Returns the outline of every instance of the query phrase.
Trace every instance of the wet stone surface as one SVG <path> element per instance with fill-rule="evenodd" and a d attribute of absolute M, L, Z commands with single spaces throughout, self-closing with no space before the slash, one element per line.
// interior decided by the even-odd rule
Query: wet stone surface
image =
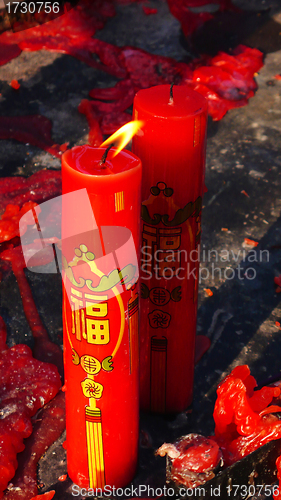
<path fill-rule="evenodd" d="M 212 413 L 217 383 L 237 364 L 247 363 L 260 384 L 280 373 L 281 333 L 275 322 L 281 322 L 280 294 L 275 293 L 273 278 L 281 272 L 281 133 L 281 81 L 274 78 L 281 68 L 281 16 L 278 2 L 247 1 L 247 8 L 259 10 L 273 6 L 264 23 L 252 23 L 252 33 L 240 33 L 236 24 L 237 40 L 265 50 L 265 64 L 257 77 L 258 91 L 246 107 L 230 111 L 220 122 L 210 122 L 208 129 L 206 180 L 207 191 L 203 203 L 202 256 L 198 319 L 198 332 L 211 338 L 211 347 L 195 368 L 194 401 L 192 409 L 177 416 L 165 417 L 150 415 L 141 415 L 140 450 L 139 470 L 133 484 L 163 485 L 165 480 L 165 459 L 154 457 L 154 452 L 162 443 L 191 432 L 200 432 L 207 435 L 213 432 Z M 69 142 L 71 146 L 86 143 L 88 128 L 85 117 L 78 112 L 77 106 L 92 88 L 115 85 L 115 79 L 68 56 L 40 51 L 32 53 L 24 52 L 16 59 L 0 68 L 0 114 L 9 115 L 42 113 L 53 121 L 53 142 Z M 155 0 L 149 6 L 158 8 L 158 15 L 145 17 L 140 4 L 117 7 L 118 13 L 97 36 L 101 39 L 119 46 L 128 44 L 180 60 L 187 60 L 196 50 L 196 36 L 188 48 L 180 33 L 179 23 L 171 16 L 164 2 Z M 61 285 L 59 276 L 34 274 L 28 270 L 26 274 L 41 317 L 52 339 L 62 345 L 61 298 Z M 28 175 L 44 167 L 60 169 L 60 161 L 40 149 L 4 139 L 0 144 L 0 175 Z M 8 344 L 24 342 L 32 346 L 32 337 L 24 315 L 15 277 L 9 272 L 1 284 L 1 313 L 8 326 Z M 66 453 L 62 447 L 63 437 L 46 452 L 39 465 L 38 476 L 43 492 L 55 488 L 59 499 L 73 499 L 70 480 L 62 482 L 57 481 L 58 476 L 66 473 Z M 22 83 L 19 91 L 14 91 L 8 84 L 14 77 Z M 244 243 L 245 237 L 257 241 L 259 245 L 253 249 Z M 213 295 L 209 298 L 204 289 L 212 289 Z M 239 1 L 239 6 L 245 6 L 246 2 Z"/>

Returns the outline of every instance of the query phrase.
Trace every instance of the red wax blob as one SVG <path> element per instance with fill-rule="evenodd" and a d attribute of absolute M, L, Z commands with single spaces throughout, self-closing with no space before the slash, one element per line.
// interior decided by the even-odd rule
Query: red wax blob
<path fill-rule="evenodd" d="M 221 455 L 218 444 L 211 439 L 198 435 L 191 435 L 185 441 L 184 439 L 177 445 L 177 449 L 181 452 L 181 455 L 173 460 L 173 468 L 179 470 L 186 469 L 197 472 L 205 472 L 216 467 L 220 459 Z"/>

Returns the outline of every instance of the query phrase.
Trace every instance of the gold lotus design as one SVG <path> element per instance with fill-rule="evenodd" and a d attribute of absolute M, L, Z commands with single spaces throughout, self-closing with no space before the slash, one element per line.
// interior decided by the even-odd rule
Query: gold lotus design
<path fill-rule="evenodd" d="M 85 378 L 81 383 L 83 394 L 85 397 L 89 398 L 100 399 L 102 396 L 103 389 L 103 385 L 88 378 Z"/>

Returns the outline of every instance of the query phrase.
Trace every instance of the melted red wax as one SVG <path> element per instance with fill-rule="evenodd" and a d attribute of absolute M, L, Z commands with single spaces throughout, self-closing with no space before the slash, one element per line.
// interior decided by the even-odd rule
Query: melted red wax
<path fill-rule="evenodd" d="M 29 439 L 25 442 L 26 446 L 25 450 L 18 456 L 18 468 L 14 477 L 11 481 L 15 490 L 8 491 L 5 495 L 5 500 L 19 500 L 19 493 L 16 487 L 21 489 L 20 500 L 29 500 L 31 496 L 38 494 L 37 479 L 37 463 L 41 457 L 53 442 L 57 440 L 65 429 L 65 398 L 61 390 L 55 397 L 48 405 L 47 404 L 38 415 L 34 424 L 32 434 Z"/>
<path fill-rule="evenodd" d="M 208 111 L 213 120 L 220 120 L 229 109 L 244 106 L 248 103 L 248 99 L 253 96 L 257 87 L 254 76 L 263 64 L 263 55 L 259 50 L 241 46 L 237 47 L 232 55 L 221 52 L 216 57 L 198 61 L 191 66 L 184 63 L 179 63 L 170 58 L 154 55 L 137 48 L 129 47 L 120 48 L 99 42 L 99 46 L 94 50 L 99 57 L 106 51 L 110 51 L 110 60 L 104 59 L 105 64 L 110 64 L 113 71 L 122 70 L 126 74 L 126 78 L 118 82 L 113 88 L 99 89 L 93 89 L 89 94 L 94 100 L 82 100 L 78 110 L 86 115 L 90 128 L 89 143 L 94 145 L 99 127 L 104 134 L 111 134 L 122 125 L 131 120 L 131 116 L 125 111 L 132 105 L 135 93 L 140 89 L 163 84 L 169 84 L 174 81 L 180 84 L 185 84 L 202 94 L 208 101 Z"/>
<path fill-rule="evenodd" d="M 152 8 L 144 5 L 142 7 L 143 11 L 146 15 L 150 15 L 157 14 L 158 10 L 156 8 Z"/>
<path fill-rule="evenodd" d="M 19 56 L 21 52 L 21 50 L 19 46 L 15 43 L 8 44 L 2 43 L 0 40 L 0 66 L 5 64 L 11 60 Z M 1 37 L 0 35 L 0 39 L 1 41 Z"/>
<path fill-rule="evenodd" d="M 17 205 L 21 207 L 27 202 L 31 201 L 39 204 L 61 194 L 61 172 L 52 170 L 42 170 L 35 173 L 29 177 L 6 177 L 1 179 L 0 190 L 0 215 L 9 204 Z"/>
<path fill-rule="evenodd" d="M 173 444 L 165 443 L 159 448 L 158 454 L 163 456 L 167 453 L 173 463 L 171 471 L 175 480 L 189 487 L 193 487 L 202 484 L 211 478 L 207 473 L 211 472 L 218 462 L 218 448 L 222 454 L 224 466 L 228 466 L 236 462 L 270 441 L 281 438 L 281 421 L 273 412 L 281 412 L 280 397 L 281 391 L 279 386 L 264 387 L 259 390 L 254 390 L 257 384 L 247 365 L 242 365 L 235 368 L 219 385 L 217 391 L 217 398 L 214 409 L 215 435 L 207 439 L 200 436 L 200 440 L 196 442 L 197 435 L 191 434 Z M 279 483 L 279 489 L 281 492 L 281 458 L 279 457 L 277 465 Z M 276 494 L 276 500 L 281 500 L 281 495 Z M 272 404 L 273 399 L 277 404 Z"/>
<path fill-rule="evenodd" d="M 201 12 L 197 13 L 190 10 L 190 8 L 195 7 L 203 6 L 209 4 L 219 4 L 219 10 L 223 11 L 228 10 L 234 11 L 238 11 L 238 8 L 234 6 L 230 0 L 167 0 L 170 11 L 179 21 L 183 32 L 186 37 L 189 36 L 207 21 L 215 16 L 208 12 Z"/>
<path fill-rule="evenodd" d="M 25 314 L 34 338 L 34 344 L 33 353 L 36 358 L 44 361 L 46 358 L 57 366 L 62 376 L 63 365 L 62 362 L 62 352 L 59 346 L 50 341 L 47 330 L 44 327 L 34 301 L 30 287 L 24 272 L 26 266 L 21 247 L 19 246 L 14 248 L 8 249 L 1 253 L 1 259 L 11 262 L 13 272 L 16 278 L 19 288 Z"/>
<path fill-rule="evenodd" d="M 20 87 L 20 85 L 18 81 L 14 79 L 10 82 L 10 85 L 13 89 L 18 90 Z"/>
<path fill-rule="evenodd" d="M 52 500 L 55 494 L 55 490 L 51 490 L 51 491 L 45 493 L 41 495 L 36 495 L 36 496 L 31 498 L 30 500 Z"/>
<path fill-rule="evenodd" d="M 165 443 L 157 450 L 157 454 L 163 457 L 166 453 L 170 458 L 172 463 L 171 468 L 171 478 L 176 482 L 184 485 L 188 488 L 194 488 L 206 482 L 214 477 L 214 470 L 221 464 L 222 453 L 218 445 L 213 439 L 197 434 L 189 434 L 173 444 Z"/>
<path fill-rule="evenodd" d="M 68 54 L 79 59 L 89 65 L 109 73 L 122 80 L 112 89 L 96 89 L 89 94 L 96 100 L 87 103 L 83 100 L 78 110 L 86 115 L 90 128 L 89 144 L 96 145 L 100 140 L 101 133 L 110 134 L 132 118 L 124 111 L 131 106 L 136 91 L 156 85 L 175 82 L 189 85 L 207 98 L 209 102 L 209 113 L 215 121 L 221 119 L 229 109 L 246 105 L 256 88 L 253 76 L 262 66 L 262 53 L 255 49 L 251 49 L 241 46 L 231 56 L 223 53 L 212 59 L 200 59 L 195 66 L 177 62 L 172 59 L 148 53 L 140 49 L 129 47 L 120 48 L 97 39 L 92 38 L 97 29 L 101 29 L 108 18 L 115 14 L 113 0 L 103 1 L 81 0 L 76 6 L 64 15 L 40 26 L 15 33 L 5 31 L 0 37 L 0 42 L 24 50 L 34 51 L 43 49 Z M 28 139 L 26 135 L 26 117 L 15 117 L 19 120 L 15 124 L 12 118 L 4 118 L 2 131 L 0 121 L 0 138 L 15 138 L 39 146 L 53 154 L 60 156 L 59 146 L 52 144 L 49 125 L 44 117 L 40 117 L 41 124 L 48 128 L 48 136 L 40 131 L 39 136 L 32 123 Z M 199 4 L 193 0 L 171 0 L 169 3 L 172 13 L 185 24 L 189 33 L 197 29 L 198 25 L 213 16 L 209 13 L 193 13 L 188 8 L 215 2 L 208 0 L 199 0 Z M 234 9 L 230 0 L 216 0 L 221 10 Z M 11 127 L 4 121 L 11 120 Z M 100 102 L 105 100 L 114 102 Z"/>
<path fill-rule="evenodd" d="M 179 441 L 177 448 L 180 453 L 178 457 L 173 460 L 173 467 L 179 471 L 182 471 L 186 468 L 195 472 L 203 472 L 215 468 L 218 464 L 221 456 L 218 445 L 214 440 L 206 438 L 202 436 L 194 434 L 187 437 L 187 439 Z"/>
<path fill-rule="evenodd" d="M 25 203 L 21 209 L 18 205 L 9 204 L 7 205 L 4 213 L 1 218 L 0 223 L 0 243 L 10 240 L 15 237 L 19 235 L 19 221 L 23 215 L 31 209 L 38 205 L 31 201 Z M 22 233 L 24 235 L 24 228 Z"/>
<path fill-rule="evenodd" d="M 61 157 L 60 145 L 54 144 L 51 137 L 52 122 L 47 118 L 40 115 L 30 115 L 26 116 L 0 116 L 0 139 L 13 139 L 36 146 L 48 152 L 54 156 Z"/>
<path fill-rule="evenodd" d="M 19 54 L 21 50 L 40 50 L 42 49 L 54 51 L 71 55 L 87 63 L 88 65 L 102 69 L 102 66 L 91 57 L 91 49 L 87 42 L 92 42 L 92 37 L 96 31 L 102 29 L 107 19 L 115 15 L 115 10 L 112 0 L 103 1 L 97 0 L 80 0 L 76 6 L 65 14 L 51 21 L 38 26 L 14 33 L 10 31 L 3 32 L 0 38 L 0 43 L 6 44 L 10 44 L 18 49 Z M 5 64 L 6 61 L 5 56 L 1 59 L 1 46 L 0 49 L 0 64 Z M 14 58 L 18 55 L 14 49 L 15 53 Z M 43 17 L 40 22 L 45 22 Z"/>
<path fill-rule="evenodd" d="M 0 333 L 2 338 L 0 344 L 3 350 L 0 354 L 0 377 L 1 381 L 0 394 L 0 409 L 1 415 L 0 428 L 0 497 L 3 497 L 3 492 L 14 475 L 17 467 L 17 453 L 21 452 L 24 448 L 23 439 L 27 438 L 31 434 L 32 430 L 31 418 L 38 410 L 52 399 L 58 391 L 61 384 L 60 377 L 55 366 L 48 363 L 41 362 L 33 358 L 30 348 L 28 346 L 20 344 L 8 349 L 5 345 L 5 331 L 1 320 L 2 327 Z"/>
<path fill-rule="evenodd" d="M 253 388 L 257 385 L 255 379 L 250 375 L 250 371 L 247 365 L 243 365 L 234 369 L 219 386 L 217 390 L 217 399 L 214 410 L 215 432 L 215 439 L 223 451 L 224 458 L 226 465 L 230 465 L 270 441 L 281 437 L 281 421 L 272 413 L 276 411 L 280 411 L 280 406 L 275 405 L 271 405 L 272 400 L 280 395 L 280 387 L 265 387 L 255 392 Z"/>
<path fill-rule="evenodd" d="M 37 463 L 39 459 L 46 450 L 61 434 L 65 427 L 65 410 L 64 395 L 61 390 L 55 397 L 42 411 L 35 423 L 32 436 L 26 441 L 26 449 L 18 455 L 19 466 L 12 482 L 14 489 L 9 489 L 5 494 L 5 498 L 12 500 L 29 500 L 31 496 L 38 494 L 37 483 Z M 59 347 L 49 341 L 47 332 L 42 323 L 34 302 L 29 285 L 24 273 L 25 264 L 20 246 L 13 247 L 19 244 L 19 240 L 16 236 L 11 240 L 6 240 L 8 236 L 12 236 L 11 230 L 7 228 L 1 232 L 6 243 L 1 244 L 0 255 L 2 261 L 11 264 L 19 286 L 23 302 L 24 310 L 35 340 L 34 353 L 37 358 L 51 360 L 57 367 L 61 375 L 63 371 L 62 353 Z M 36 203 L 25 201 L 32 198 L 38 203 L 61 194 L 61 172 L 44 170 L 34 174 L 28 178 L 20 177 L 10 177 L 2 179 L 0 190 L 1 199 L 0 212 L 6 207 L 5 215 L 0 223 L 11 220 L 20 213 L 20 206 L 23 212 Z M 18 420 L 18 426 L 22 433 L 18 437 L 13 434 L 13 442 L 18 443 L 18 446 L 12 445 L 9 437 L 2 440 L 2 444 L 5 449 L 5 471 L 2 467 L 0 476 L 3 480 L 2 489 L 5 488 L 4 478 L 10 481 L 17 466 L 16 453 L 23 449 L 22 436 L 26 437 L 30 434 L 32 429 L 29 417 L 25 418 L 23 413 L 23 420 Z M 56 394 L 60 381 L 55 366 L 32 359 L 37 367 L 48 367 L 56 373 L 57 381 L 56 391 L 53 390 L 53 382 L 51 378 L 44 381 L 46 385 L 38 388 L 49 398 L 40 399 L 40 407 Z M 0 317 L 0 362 L 0 378 L 3 382 L 1 367 L 2 356 L 6 350 L 6 356 L 13 352 L 7 349 L 6 342 L 6 329 L 4 321 Z M 16 376 L 22 375 L 21 380 L 15 379 L 15 391 L 21 387 L 21 382 L 28 385 L 28 380 L 25 381 L 25 373 L 20 367 Z M 17 353 L 23 351 L 22 355 L 31 357 L 30 349 L 26 346 L 16 346 L 12 349 Z M 17 414 L 21 415 L 22 399 L 16 399 L 20 406 L 16 406 L 16 401 L 11 401 Z M 37 384 L 29 384 L 30 392 L 37 394 Z M 35 397 L 34 409 L 38 407 Z M 21 364 L 25 366 L 25 357 Z M 7 370 L 7 380 L 10 375 Z M 10 204 L 11 200 L 17 204 Z"/>

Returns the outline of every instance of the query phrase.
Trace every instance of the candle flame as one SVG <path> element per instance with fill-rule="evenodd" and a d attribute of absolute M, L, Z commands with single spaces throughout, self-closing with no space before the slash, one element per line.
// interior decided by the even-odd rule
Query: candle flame
<path fill-rule="evenodd" d="M 138 131 L 142 127 L 144 123 L 142 120 L 133 120 L 135 121 L 128 122 L 114 133 L 99 146 L 104 148 L 110 144 L 115 143 L 116 151 L 113 152 L 112 158 L 118 154 L 128 143 L 131 139 Z"/>

